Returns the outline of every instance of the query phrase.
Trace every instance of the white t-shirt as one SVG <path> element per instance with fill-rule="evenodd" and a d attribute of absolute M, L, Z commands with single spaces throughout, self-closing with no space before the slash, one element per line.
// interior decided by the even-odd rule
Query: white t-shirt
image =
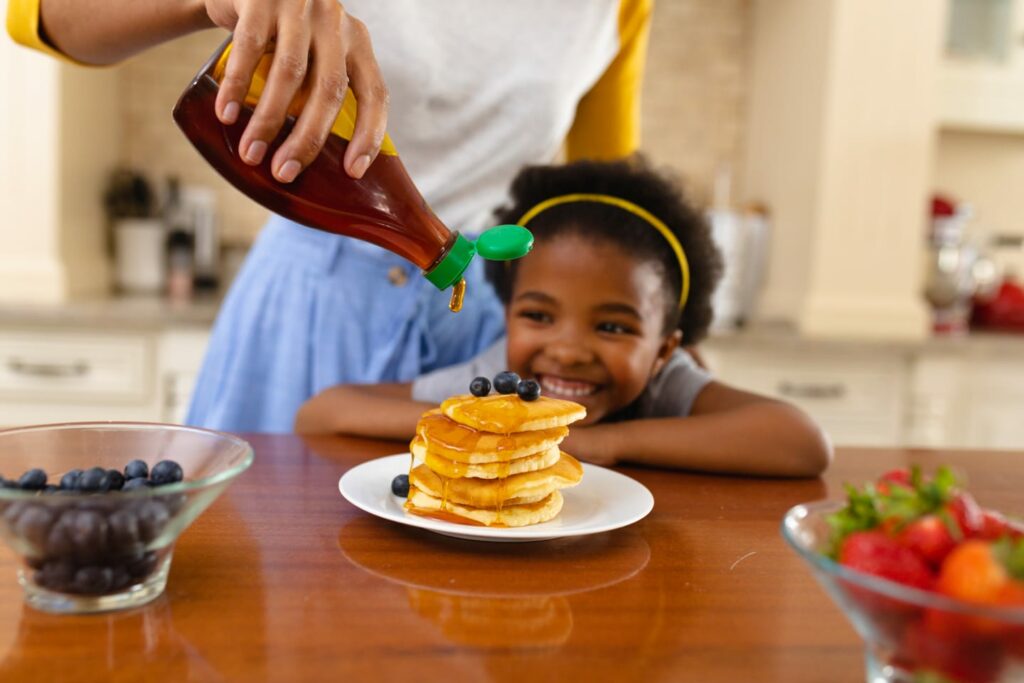
<path fill-rule="evenodd" d="M 576 156 L 618 157 L 633 151 L 638 140 L 637 120 L 623 121 L 636 111 L 651 0 L 370 0 L 344 0 L 347 11 L 367 24 L 378 62 L 390 93 L 388 132 L 419 190 L 448 227 L 472 233 L 490 227 L 492 210 L 505 202 L 511 177 L 521 166 L 552 161 L 572 129 L 580 102 L 602 80 L 609 80 L 599 90 L 612 90 L 591 108 L 605 113 L 591 112 L 584 135 L 593 139 L 577 144 Z"/>

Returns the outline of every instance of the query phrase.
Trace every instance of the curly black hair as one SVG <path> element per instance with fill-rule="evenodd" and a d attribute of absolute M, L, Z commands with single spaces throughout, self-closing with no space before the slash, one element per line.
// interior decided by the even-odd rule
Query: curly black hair
<path fill-rule="evenodd" d="M 713 317 L 712 295 L 723 269 L 721 256 L 712 239 L 710 228 L 699 212 L 687 203 L 679 186 L 652 168 L 643 157 L 636 155 L 628 160 L 612 162 L 579 161 L 568 164 L 524 167 L 513 181 L 511 192 L 512 205 L 499 208 L 495 213 L 499 223 L 516 223 L 530 209 L 546 199 L 573 193 L 605 194 L 627 200 L 645 209 L 665 223 L 678 239 L 687 257 L 690 273 L 689 295 L 681 314 L 678 307 L 681 285 L 681 270 L 675 253 L 662 235 L 645 220 L 618 207 L 594 202 L 571 202 L 546 209 L 528 223 L 538 243 L 561 234 L 574 234 L 588 238 L 606 240 L 640 260 L 653 262 L 659 266 L 667 295 L 664 328 L 666 334 L 677 328 L 682 331 L 685 345 L 695 344 L 705 336 Z M 486 274 L 502 301 L 508 305 L 518 268 L 514 262 L 487 262 Z"/>

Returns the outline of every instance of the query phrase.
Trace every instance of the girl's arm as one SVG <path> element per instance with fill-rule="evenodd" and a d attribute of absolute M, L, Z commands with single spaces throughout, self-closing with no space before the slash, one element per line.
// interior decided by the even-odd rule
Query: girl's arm
<path fill-rule="evenodd" d="M 297 413 L 294 427 L 295 433 L 308 434 L 336 434 L 391 439 L 411 439 L 415 434 L 416 423 L 424 412 L 436 405 L 414 401 L 411 397 L 411 383 L 399 384 L 357 385 L 339 385 L 326 389 L 304 403 Z"/>
<path fill-rule="evenodd" d="M 717 382 L 711 382 L 699 394 L 688 417 L 640 419 L 585 427 L 572 427 L 563 447 L 568 452 L 582 459 L 601 464 L 631 462 L 663 467 L 760 476 L 817 476 L 826 468 L 832 458 L 832 448 L 826 436 L 814 422 L 795 406 L 736 389 Z"/>

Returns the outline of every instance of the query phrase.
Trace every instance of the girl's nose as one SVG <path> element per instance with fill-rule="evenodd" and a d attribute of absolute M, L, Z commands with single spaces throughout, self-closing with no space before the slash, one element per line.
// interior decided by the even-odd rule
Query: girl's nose
<path fill-rule="evenodd" d="M 584 365 L 593 361 L 595 356 L 591 350 L 585 345 L 570 339 L 559 339 L 548 344 L 545 349 L 545 353 L 553 360 L 562 366 Z"/>

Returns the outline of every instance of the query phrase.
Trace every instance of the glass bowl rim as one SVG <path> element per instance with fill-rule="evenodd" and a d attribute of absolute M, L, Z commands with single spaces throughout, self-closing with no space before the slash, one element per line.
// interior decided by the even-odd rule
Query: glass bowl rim
<path fill-rule="evenodd" d="M 143 431 L 161 431 L 188 432 L 215 437 L 230 442 L 244 450 L 244 456 L 240 462 L 220 472 L 198 479 L 179 482 L 158 487 L 146 487 L 129 491 L 111 491 L 99 493 L 68 493 L 55 497 L 39 497 L 36 492 L 0 487 L 0 500 L 14 501 L 23 500 L 36 500 L 42 503 L 55 504 L 59 501 L 95 500 L 115 495 L 117 499 L 142 498 L 197 491 L 233 479 L 250 467 L 254 459 L 254 450 L 248 442 L 232 434 L 213 430 L 183 425 L 137 421 L 83 421 L 32 425 L 0 429 L 0 440 L 5 436 L 22 433 L 79 429 L 119 429 Z"/>
<path fill-rule="evenodd" d="M 1016 624 L 1024 624 L 1024 607 L 1006 607 L 983 605 L 968 602 L 929 591 L 908 586 L 845 566 L 828 557 L 802 545 L 790 528 L 806 517 L 815 513 L 821 514 L 841 509 L 846 501 L 823 500 L 792 506 L 785 514 L 781 523 L 781 534 L 789 545 L 818 572 L 824 575 L 837 576 L 854 585 L 918 607 L 942 610 L 959 614 L 981 617 Z"/>

